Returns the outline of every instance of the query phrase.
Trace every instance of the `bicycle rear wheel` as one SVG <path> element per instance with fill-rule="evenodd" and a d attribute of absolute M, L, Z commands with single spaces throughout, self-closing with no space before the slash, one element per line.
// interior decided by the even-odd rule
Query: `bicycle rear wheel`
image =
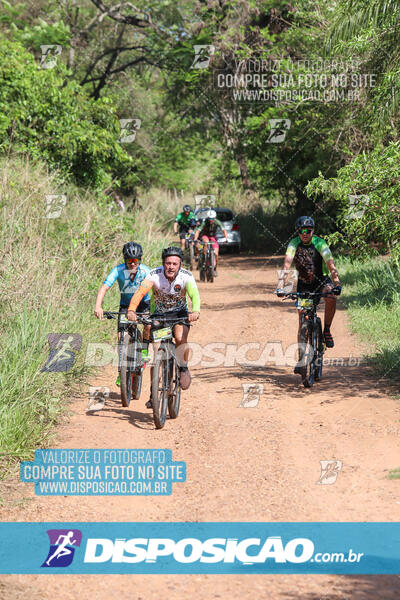
<path fill-rule="evenodd" d="M 153 414 L 154 422 L 157 429 L 163 428 L 165 424 L 168 401 L 168 368 L 166 352 L 163 348 L 160 348 L 157 353 L 154 363 L 151 389 Z"/>
<path fill-rule="evenodd" d="M 120 369 L 121 389 L 121 402 L 123 407 L 128 408 L 132 399 L 138 399 L 140 395 L 142 379 L 142 373 L 138 373 L 132 368 L 133 354 L 136 350 L 136 346 L 133 339 L 126 331 L 123 336 L 121 351 L 121 365 Z"/>
<path fill-rule="evenodd" d="M 304 321 L 301 326 L 300 335 L 300 341 L 301 347 L 300 352 L 301 374 L 303 386 L 308 388 L 313 386 L 314 380 L 314 350 L 312 341 L 313 339 L 311 323 Z"/>
<path fill-rule="evenodd" d="M 170 418 L 174 419 L 178 417 L 180 405 L 181 392 L 180 381 L 180 371 L 177 362 L 173 358 L 169 358 L 169 388 L 170 386 L 168 397 L 168 410 Z"/>
<path fill-rule="evenodd" d="M 193 242 L 191 243 L 189 243 L 189 255 L 190 271 L 193 271 L 194 267 L 194 247 Z"/>

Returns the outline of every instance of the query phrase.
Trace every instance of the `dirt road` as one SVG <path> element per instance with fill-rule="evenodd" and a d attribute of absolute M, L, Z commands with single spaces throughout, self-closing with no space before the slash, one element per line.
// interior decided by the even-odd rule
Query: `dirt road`
<path fill-rule="evenodd" d="M 256 360 L 267 342 L 282 342 L 283 351 L 295 341 L 297 316 L 292 303 L 283 303 L 272 294 L 281 258 L 223 256 L 218 277 L 214 284 L 199 284 L 202 301 L 201 321 L 191 330 L 190 340 L 203 345 L 212 342 L 227 342 L 231 350 L 218 349 L 220 366 L 206 366 L 203 361 L 213 362 L 209 355 L 192 369 L 192 386 L 183 396 L 180 415 L 176 421 L 167 421 L 164 430 L 155 431 L 150 411 L 144 408 L 149 388 L 147 375 L 142 398 L 130 410 L 121 408 L 118 389 L 114 385 L 116 369 L 108 366 L 91 384 L 108 385 L 113 390 L 104 410 L 90 415 L 85 412 L 87 396 L 71 399 L 71 417 L 59 428 L 57 441 L 51 447 L 69 448 L 170 448 L 174 459 L 187 462 L 187 482 L 175 485 L 171 497 L 34 497 L 31 484 L 8 482 L 0 490 L 9 500 L 1 507 L 0 518 L 5 521 L 399 521 L 400 506 L 399 481 L 387 479 L 388 471 L 400 464 L 400 404 L 384 393 L 384 380 L 376 382 L 363 364 L 356 364 L 362 350 L 347 328 L 347 316 L 340 303 L 332 330 L 336 346 L 325 357 L 339 360 L 324 369 L 323 379 L 310 390 L 305 389 L 291 367 L 270 362 L 265 366 L 246 367 L 232 363 L 230 353 L 249 343 L 260 343 L 260 349 L 248 349 L 247 358 Z M 55 597 L 108 600 L 111 595 L 123 599 L 158 599 L 162 594 L 174 599 L 239 598 L 303 599 L 314 600 L 397 598 L 400 579 L 396 576 L 233 576 L 229 575 L 157 576 L 10 576 L 1 576 L 0 589 L 8 599 L 50 600 Z M 343 466 L 334 485 L 317 485 L 321 473 L 320 460 L 342 460 Z M 256 406 L 244 406 L 242 384 L 260 383 L 264 389 Z"/>

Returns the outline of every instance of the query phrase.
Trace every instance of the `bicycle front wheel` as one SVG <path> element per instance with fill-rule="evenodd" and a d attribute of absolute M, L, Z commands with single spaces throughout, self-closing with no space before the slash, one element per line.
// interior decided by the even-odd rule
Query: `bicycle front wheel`
<path fill-rule="evenodd" d="M 319 381 L 322 377 L 323 357 L 323 349 L 324 351 L 323 345 L 324 343 L 322 331 L 321 320 L 317 317 L 317 325 L 315 335 L 315 355 L 316 357 L 314 369 L 314 377 L 315 381 Z"/>
<path fill-rule="evenodd" d="M 120 368 L 121 390 L 121 402 L 123 407 L 129 407 L 132 396 L 132 391 L 135 385 L 134 379 L 135 375 L 131 370 L 131 362 L 134 350 L 133 346 L 132 339 L 128 333 L 124 332 L 121 344 L 120 359 Z"/>
<path fill-rule="evenodd" d="M 181 393 L 180 380 L 180 371 L 177 362 L 173 358 L 169 358 L 169 383 L 168 406 L 168 411 L 171 419 L 177 418 L 179 413 Z"/>
<path fill-rule="evenodd" d="M 214 272 L 215 260 L 215 256 L 213 251 L 210 251 L 207 262 L 207 279 L 210 283 L 214 281 Z"/>
<path fill-rule="evenodd" d="M 300 341 L 301 347 L 300 352 L 301 374 L 304 387 L 311 388 L 314 382 L 314 355 L 313 340 L 312 327 L 311 323 L 304 321 L 301 326 L 300 335 Z"/>
<path fill-rule="evenodd" d="M 160 429 L 164 427 L 166 419 L 168 400 L 168 368 L 166 352 L 163 348 L 160 348 L 157 353 L 154 363 L 152 378 L 151 394 L 152 398 L 153 416 L 156 429 Z"/>

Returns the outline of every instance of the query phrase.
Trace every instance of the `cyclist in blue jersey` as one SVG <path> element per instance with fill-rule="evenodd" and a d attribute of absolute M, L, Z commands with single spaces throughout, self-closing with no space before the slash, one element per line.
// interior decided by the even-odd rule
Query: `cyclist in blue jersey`
<path fill-rule="evenodd" d="M 142 247 L 138 244 L 133 242 L 129 242 L 124 245 L 123 250 L 124 262 L 113 268 L 98 291 L 94 312 L 95 316 L 100 319 L 104 318 L 102 306 L 103 300 L 106 293 L 117 280 L 120 290 L 120 303 L 119 312 L 126 313 L 131 299 L 134 294 L 139 288 L 142 282 L 150 272 L 150 268 L 141 264 L 142 254 L 143 254 Z M 150 308 L 150 298 L 148 294 L 141 300 L 137 310 L 139 312 L 149 312 Z M 121 319 L 121 315 L 118 316 L 118 343 L 120 340 L 120 332 L 123 328 L 120 323 Z M 150 324 L 144 328 L 143 336 L 148 339 L 150 332 Z M 120 385 L 120 377 L 118 376 L 116 384 Z M 146 354 L 145 349 L 142 354 Z M 147 356 L 144 357 L 146 361 Z"/>

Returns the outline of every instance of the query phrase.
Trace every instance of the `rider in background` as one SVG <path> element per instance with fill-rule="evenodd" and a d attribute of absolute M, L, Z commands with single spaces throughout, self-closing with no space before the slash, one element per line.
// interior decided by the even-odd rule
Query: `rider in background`
<path fill-rule="evenodd" d="M 192 274 L 182 267 L 183 253 L 179 247 L 168 247 L 162 251 L 162 266 L 152 270 L 141 284 L 138 290 L 132 297 L 127 314 L 129 320 L 136 321 L 136 311 L 144 297 L 151 292 L 151 312 L 154 317 L 171 317 L 182 320 L 173 326 L 173 333 L 177 349 L 181 345 L 187 343 L 189 328 L 185 321 L 192 322 L 198 320 L 200 312 L 200 298 L 196 282 Z M 183 362 L 180 366 L 181 378 L 180 376 L 182 390 L 186 390 L 190 386 L 191 378 L 187 365 L 190 349 L 185 347 Z M 190 298 L 193 312 L 189 315 L 186 296 Z M 149 336 L 143 340 L 143 344 L 149 343 Z M 145 405 L 151 409 L 151 400 Z"/>
<path fill-rule="evenodd" d="M 286 295 L 282 288 L 287 277 L 287 273 L 291 266 L 293 259 L 298 273 L 297 292 L 329 293 L 329 296 L 325 297 L 325 323 L 323 332 L 326 348 L 332 348 L 335 344 L 330 329 L 336 308 L 336 296 L 340 295 L 341 288 L 338 272 L 335 265 L 331 251 L 326 242 L 321 238 L 314 235 L 315 222 L 310 216 L 303 216 L 298 218 L 295 225 L 298 235 L 290 241 L 287 248 L 283 266 L 283 271 L 278 282 L 277 296 L 281 297 Z M 299 333 L 300 335 L 301 311 L 299 311 Z M 295 372 L 298 372 L 298 367 L 295 367 Z"/>
<path fill-rule="evenodd" d="M 226 241 L 228 241 L 228 233 L 223 227 L 222 223 L 216 218 L 216 211 L 212 209 L 208 211 L 207 217 L 204 222 L 197 227 L 195 231 L 195 242 L 200 238 L 202 242 L 212 242 L 212 246 L 215 252 L 216 259 L 216 263 L 214 271 L 214 275 L 217 276 L 217 269 L 219 250 L 219 245 L 216 238 L 216 234 L 219 227 L 223 231 Z M 203 251 L 205 254 L 207 246 L 205 244 Z"/>
<path fill-rule="evenodd" d="M 119 312 L 126 313 L 132 297 L 139 287 L 150 271 L 149 267 L 141 264 L 142 254 L 142 247 L 138 244 L 134 242 L 128 242 L 123 247 L 123 252 L 124 262 L 113 268 L 98 291 L 94 313 L 97 318 L 103 319 L 104 315 L 102 307 L 103 300 L 106 293 L 117 280 L 120 290 L 120 303 Z M 150 300 L 149 295 L 145 295 L 138 307 L 138 312 L 149 312 L 150 306 Z M 118 317 L 118 342 L 120 342 L 120 333 L 124 327 L 120 324 L 121 314 Z M 144 337 L 149 337 L 150 330 L 150 326 L 146 326 L 143 333 Z M 142 354 L 144 359 L 148 358 L 148 349 L 143 349 Z M 119 374 L 115 385 L 120 385 L 120 376 Z"/>
<path fill-rule="evenodd" d="M 185 249 L 185 237 L 187 233 L 192 234 L 196 225 L 197 221 L 196 216 L 192 209 L 190 205 L 186 205 L 183 207 L 183 211 L 178 214 L 174 223 L 174 230 L 175 234 L 178 234 L 178 227 L 179 229 L 179 235 L 181 242 L 181 248 L 183 252 Z"/>

